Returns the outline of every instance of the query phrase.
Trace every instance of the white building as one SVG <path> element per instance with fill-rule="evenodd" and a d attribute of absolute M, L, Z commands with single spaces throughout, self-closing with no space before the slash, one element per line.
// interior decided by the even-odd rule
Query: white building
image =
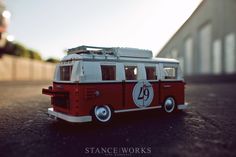
<path fill-rule="evenodd" d="M 236 17 L 235 19 L 236 11 L 236 0 L 204 0 L 198 7 L 187 21 L 180 28 L 163 48 L 158 55 L 158 57 L 169 57 L 179 59 L 182 65 L 183 70 L 186 76 L 187 75 L 212 74 L 216 75 L 221 74 L 229 74 L 236 73 Z"/>

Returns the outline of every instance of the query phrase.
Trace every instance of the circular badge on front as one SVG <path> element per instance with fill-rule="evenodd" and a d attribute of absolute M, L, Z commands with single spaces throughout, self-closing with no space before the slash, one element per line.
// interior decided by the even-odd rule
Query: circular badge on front
<path fill-rule="evenodd" d="M 154 94 L 153 92 L 153 88 L 151 84 L 146 80 L 142 80 L 138 82 L 137 82 L 134 87 L 133 90 L 132 97 L 133 95 L 133 100 L 137 107 L 144 108 L 144 107 L 148 107 L 151 103 L 153 99 Z"/>

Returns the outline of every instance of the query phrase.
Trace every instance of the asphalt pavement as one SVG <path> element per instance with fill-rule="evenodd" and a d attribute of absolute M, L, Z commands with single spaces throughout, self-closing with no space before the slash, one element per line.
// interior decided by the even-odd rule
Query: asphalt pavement
<path fill-rule="evenodd" d="M 236 82 L 192 82 L 187 84 L 186 89 L 186 99 L 191 105 L 186 111 L 168 115 L 164 114 L 159 110 L 125 113 L 115 115 L 112 123 L 108 125 L 100 125 L 93 123 L 73 124 L 49 118 L 46 113 L 49 106 L 50 108 L 50 98 L 41 94 L 41 89 L 48 86 L 50 82 L 33 82 L 18 81 L 16 82 L 0 82 L 0 157 L 47 157 L 72 156 L 81 157 L 86 156 L 113 157 L 142 156 L 147 157 L 151 156 L 155 157 L 170 156 L 180 157 L 184 156 L 197 157 L 205 157 L 220 156 L 218 157 L 236 156 L 236 96 L 235 92 L 236 86 Z"/>

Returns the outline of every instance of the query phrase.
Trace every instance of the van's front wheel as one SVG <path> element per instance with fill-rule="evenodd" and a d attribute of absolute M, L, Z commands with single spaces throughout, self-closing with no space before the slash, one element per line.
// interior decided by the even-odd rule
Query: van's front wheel
<path fill-rule="evenodd" d="M 111 121 L 112 116 L 112 112 L 110 108 L 108 107 L 110 106 L 104 105 L 100 105 L 102 106 L 97 106 L 94 108 L 94 112 L 93 117 L 94 115 L 95 120 L 101 123 L 105 123 Z"/>

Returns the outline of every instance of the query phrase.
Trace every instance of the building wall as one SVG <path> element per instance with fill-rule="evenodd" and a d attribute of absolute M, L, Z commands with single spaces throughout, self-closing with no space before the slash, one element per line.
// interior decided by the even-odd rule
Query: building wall
<path fill-rule="evenodd" d="M 167 57 L 176 58 L 180 60 L 185 75 L 206 74 L 227 74 L 236 73 L 236 20 L 235 16 L 236 10 L 236 0 L 203 0 L 203 1 L 187 21 L 183 25 L 174 35 L 159 53 L 157 57 Z"/>
<path fill-rule="evenodd" d="M 52 80 L 53 78 L 55 66 L 56 65 L 52 63 L 48 63 L 40 61 L 30 59 L 26 58 L 19 57 L 7 55 L 3 55 L 2 59 L 1 57 L 0 60 L 0 81 L 4 81 L 21 80 Z"/>

